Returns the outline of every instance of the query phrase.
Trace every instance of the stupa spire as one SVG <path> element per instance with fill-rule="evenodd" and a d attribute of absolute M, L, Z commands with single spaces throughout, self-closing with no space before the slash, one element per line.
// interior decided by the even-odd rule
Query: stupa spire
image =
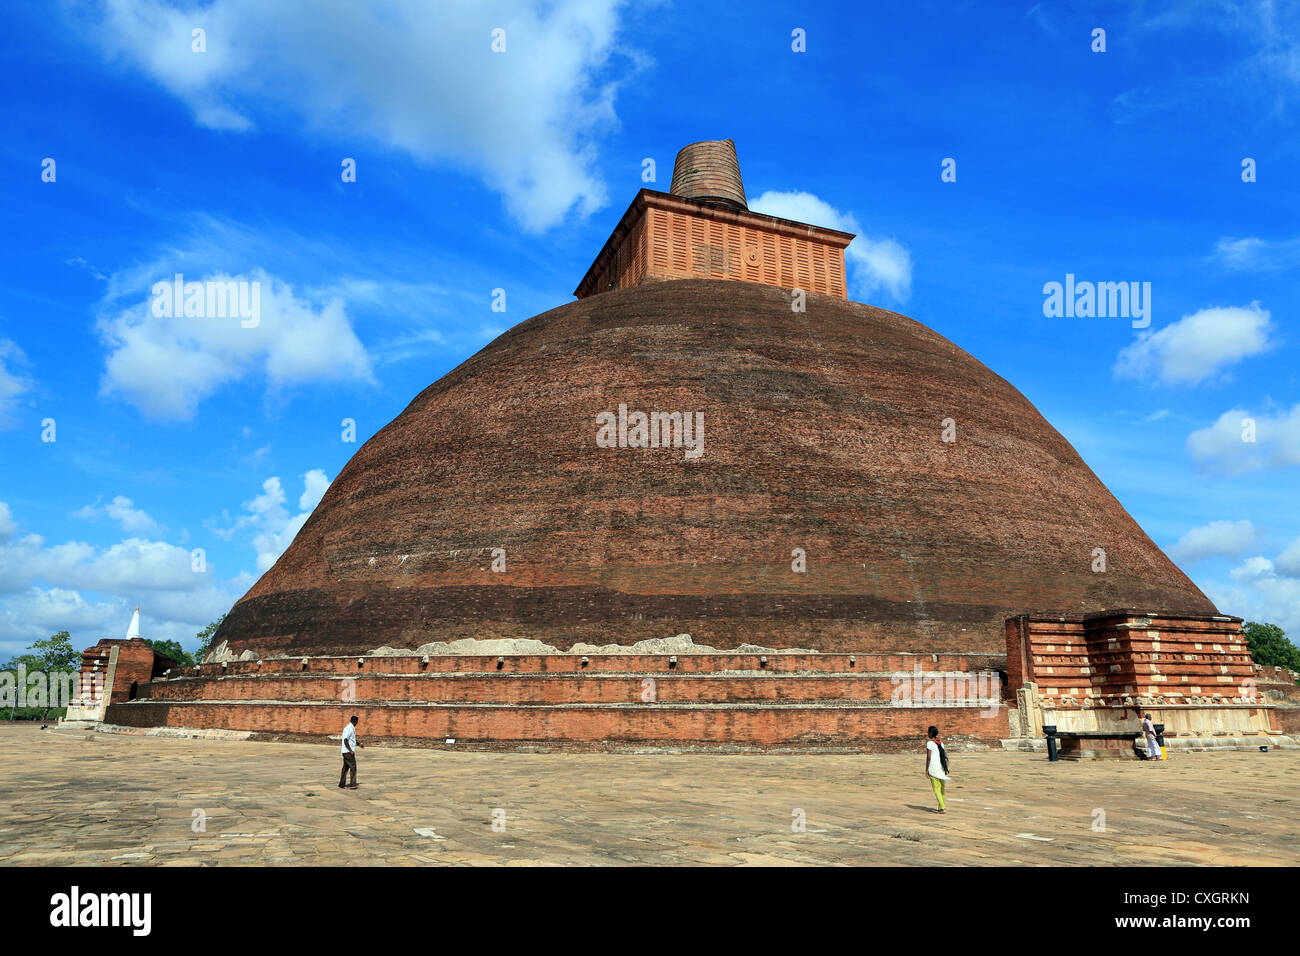
<path fill-rule="evenodd" d="M 693 142 L 677 153 L 670 191 L 640 190 L 574 292 L 578 299 L 655 280 L 720 279 L 776 286 L 845 299 L 847 295 L 844 252 L 853 234 L 751 212 L 748 207 L 733 140 Z"/>
<path fill-rule="evenodd" d="M 669 193 L 677 196 L 748 209 L 734 141 L 727 139 L 719 141 L 703 141 L 685 146 L 677 154 Z"/>

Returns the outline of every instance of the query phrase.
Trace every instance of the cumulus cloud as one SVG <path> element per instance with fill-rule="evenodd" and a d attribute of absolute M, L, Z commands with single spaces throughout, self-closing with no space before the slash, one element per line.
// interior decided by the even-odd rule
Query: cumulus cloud
<path fill-rule="evenodd" d="M 880 291 L 886 292 L 896 301 L 905 302 L 910 298 L 912 274 L 912 259 L 904 246 L 889 238 L 872 238 L 862 235 L 862 227 L 851 213 L 842 213 L 812 193 L 768 191 L 749 201 L 749 208 L 754 212 L 857 234 L 845 251 L 851 289 L 856 297 L 864 301 Z"/>
<path fill-rule="evenodd" d="M 606 203 L 606 190 L 595 169 L 595 138 L 617 125 L 614 103 L 620 82 L 636 71 L 645 58 L 616 42 L 622 0 L 486 0 L 462 5 L 403 0 L 358 4 L 343 0 L 320 0 L 306 17 L 298 7 L 259 0 L 218 0 L 174 6 L 158 0 L 112 0 L 92 14 L 90 27 L 110 57 L 134 65 L 189 106 L 198 124 L 235 133 L 255 126 L 259 117 L 295 116 L 312 135 L 345 133 L 349 141 L 357 135 L 431 163 L 448 163 L 471 173 L 504 196 L 508 210 L 530 231 L 554 226 L 574 206 L 584 215 Z M 206 30 L 206 53 L 191 53 L 191 32 L 199 24 Z M 504 29 L 505 52 L 492 52 L 493 29 Z"/>
<path fill-rule="evenodd" d="M 1191 458 L 1205 471 L 1234 474 L 1257 470 L 1300 465 L 1300 404 L 1295 404 L 1289 411 L 1280 411 L 1274 414 L 1253 414 L 1244 408 L 1236 407 L 1222 414 L 1213 425 L 1193 432 L 1188 436 L 1186 447 Z"/>
<path fill-rule="evenodd" d="M 64 629 L 72 633 L 75 646 L 86 647 L 103 637 L 119 637 L 124 633 L 132 609 L 138 602 L 148 626 L 147 637 L 189 641 L 199 628 L 229 608 L 236 596 L 216 579 L 208 565 L 196 572 L 191 552 L 162 541 L 131 537 L 103 549 L 78 540 L 50 546 L 39 534 L 20 534 L 8 504 L 0 501 L 0 655 L 21 653 L 32 641 Z"/>
<path fill-rule="evenodd" d="M 10 340 L 0 339 L 0 431 L 17 426 L 17 411 L 23 394 L 31 390 L 33 384 L 30 378 L 19 370 L 27 366 L 26 357 L 16 344 Z"/>
<path fill-rule="evenodd" d="M 1201 310 L 1157 331 L 1146 331 L 1119 353 L 1113 370 L 1118 377 L 1171 385 L 1196 385 L 1214 376 L 1227 366 L 1267 350 L 1270 346 L 1270 314 L 1256 302 L 1246 307 L 1214 307 Z"/>
<path fill-rule="evenodd" d="M 262 484 L 262 493 L 242 505 L 247 514 L 241 516 L 230 526 L 224 529 L 213 527 L 209 529 L 228 540 L 238 531 L 251 531 L 259 574 L 269 570 L 291 543 L 329 487 L 330 481 L 322 469 L 312 469 L 302 476 L 303 490 L 298 499 L 297 513 L 292 515 L 286 505 L 288 498 L 278 475 L 268 478 Z"/>
<path fill-rule="evenodd" d="M 1216 521 L 1190 530 L 1168 549 L 1168 553 L 1178 561 L 1193 563 L 1212 557 L 1238 558 L 1253 546 L 1259 535 L 1252 522 L 1247 519 L 1234 522 Z"/>
<path fill-rule="evenodd" d="M 106 505 L 100 506 L 101 498 L 97 498 L 94 504 L 85 506 L 73 515 L 78 518 L 92 519 L 102 514 L 117 522 L 126 533 L 134 534 L 158 535 L 166 529 L 143 510 L 135 508 L 132 500 L 121 495 L 117 495 Z"/>
<path fill-rule="evenodd" d="M 1286 576 L 1300 579 L 1300 538 L 1296 538 L 1277 556 L 1274 562 L 1274 566 L 1277 572 Z"/>
<path fill-rule="evenodd" d="M 0 604 L 0 647 L 6 647 L 6 658 L 21 652 L 32 642 L 65 630 L 81 639 L 74 641 L 74 647 L 89 646 L 97 640 L 89 635 L 122 636 L 110 632 L 115 617 L 121 617 L 121 604 L 108 601 L 87 601 L 78 591 L 61 588 L 43 588 L 32 586 L 14 595 L 6 596 Z"/>
<path fill-rule="evenodd" d="M 1258 554 L 1245 559 L 1228 572 L 1228 581 L 1213 581 L 1202 583 L 1202 589 L 1222 611 L 1257 621 L 1277 624 L 1294 639 L 1300 632 L 1300 537 L 1290 542 L 1273 560 Z"/>
<path fill-rule="evenodd" d="M 126 593 L 167 590 L 194 591 L 211 585 L 210 575 L 193 571 L 191 552 L 165 542 L 131 537 L 104 549 L 75 541 L 48 547 L 41 535 L 29 534 L 11 538 L 0 546 L 0 593 L 16 591 L 36 580 L 77 589 Z"/>
<path fill-rule="evenodd" d="M 1234 614 L 1256 621 L 1279 624 L 1292 638 L 1300 631 L 1300 577 L 1280 572 L 1281 555 L 1276 563 L 1263 556 L 1252 556 L 1228 572 L 1232 582 L 1208 582 L 1202 587 L 1205 592 L 1224 613 Z"/>
<path fill-rule="evenodd" d="M 120 396 L 150 417 L 173 420 L 193 418 L 199 403 L 227 385 L 259 372 L 272 388 L 315 382 L 350 381 L 368 383 L 374 382 L 370 358 L 358 339 L 341 300 L 330 299 L 317 310 L 294 294 L 292 287 L 258 269 L 247 275 L 206 275 L 202 281 L 224 284 L 232 282 L 257 282 L 259 309 L 256 324 L 249 327 L 241 316 L 211 317 L 172 315 L 167 308 L 154 309 L 155 297 L 100 318 L 97 327 L 107 354 L 100 393 Z M 171 281 L 171 272 L 157 276 L 159 283 Z M 186 283 L 199 279 L 187 276 Z"/>

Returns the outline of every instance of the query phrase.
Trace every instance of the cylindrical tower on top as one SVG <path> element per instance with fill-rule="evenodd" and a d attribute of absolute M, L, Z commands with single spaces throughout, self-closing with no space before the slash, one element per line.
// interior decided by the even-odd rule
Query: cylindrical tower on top
<path fill-rule="evenodd" d="M 728 139 L 720 141 L 706 141 L 690 144 L 680 150 L 676 158 L 670 190 L 673 195 L 748 209 L 734 142 Z"/>

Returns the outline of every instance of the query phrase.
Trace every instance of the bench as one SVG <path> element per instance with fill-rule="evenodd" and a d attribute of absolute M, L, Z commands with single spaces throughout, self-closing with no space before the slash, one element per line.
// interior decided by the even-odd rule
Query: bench
<path fill-rule="evenodd" d="M 1048 743 L 1049 759 L 1102 759 L 1136 757 L 1146 758 L 1146 747 L 1144 735 L 1140 732 L 1130 732 L 1058 731 L 1055 725 L 1045 725 L 1044 730 Z M 1160 745 L 1164 746 L 1163 737 L 1164 724 L 1155 725 Z"/>

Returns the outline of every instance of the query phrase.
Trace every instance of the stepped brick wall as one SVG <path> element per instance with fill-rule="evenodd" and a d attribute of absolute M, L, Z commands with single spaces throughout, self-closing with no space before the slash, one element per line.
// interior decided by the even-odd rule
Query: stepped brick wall
<path fill-rule="evenodd" d="M 1300 673 L 1283 667 L 1257 665 L 1255 678 L 1257 682 L 1257 690 L 1261 699 L 1274 705 L 1274 720 L 1284 734 L 1300 736 L 1300 682 Z"/>
<path fill-rule="evenodd" d="M 176 666 L 174 661 L 157 653 L 144 641 L 138 638 L 124 639 L 104 639 L 83 652 L 78 681 L 77 701 L 87 704 L 96 699 L 101 691 L 101 684 L 111 680 L 111 687 L 106 687 L 110 703 L 120 703 L 130 699 L 133 688 L 145 685 L 168 669 Z M 109 661 L 113 648 L 117 649 L 116 663 L 109 675 Z"/>
<path fill-rule="evenodd" d="M 1259 693 L 1256 667 L 1250 659 L 1239 618 L 1216 615 L 1170 615 L 1130 610 L 1113 610 L 1073 619 L 1021 615 L 1006 620 L 1008 686 L 1011 693 L 1033 683 L 1044 712 L 1043 721 L 1068 729 L 1106 730 L 1141 717 L 1141 711 L 1150 710 L 1157 722 L 1166 722 L 1169 735 L 1251 733 L 1282 730 L 1272 715 L 1273 705 Z"/>
<path fill-rule="evenodd" d="M 1215 697 L 1240 703 L 1249 694 L 1256 676 L 1241 629 L 1241 619 L 1219 616 L 1188 618 L 1125 611 L 1100 613 L 1080 620 L 1043 619 L 1024 616 L 1008 619 L 1008 679 L 1013 689 L 1033 680 L 1042 699 L 1061 705 L 1090 701 L 1115 705 L 1134 697 L 1152 698 L 1161 703 L 1187 703 Z"/>
<path fill-rule="evenodd" d="M 1000 655 L 902 655 L 714 654 L 589 656 L 555 655 L 285 658 L 206 664 L 144 686 L 136 700 L 111 706 L 105 722 L 124 726 L 206 728 L 240 731 L 271 739 L 307 739 L 338 734 L 351 714 L 359 715 L 361 738 L 413 746 L 444 746 L 450 736 L 458 747 L 490 749 L 600 749 L 650 747 L 902 750 L 916 747 L 929 724 L 937 724 L 955 748 L 996 746 L 1007 733 L 1007 716 L 996 674 L 1002 663 Z M 922 678 L 947 680 L 932 693 L 920 694 Z M 900 688 L 916 685 L 918 697 L 900 698 Z"/>

